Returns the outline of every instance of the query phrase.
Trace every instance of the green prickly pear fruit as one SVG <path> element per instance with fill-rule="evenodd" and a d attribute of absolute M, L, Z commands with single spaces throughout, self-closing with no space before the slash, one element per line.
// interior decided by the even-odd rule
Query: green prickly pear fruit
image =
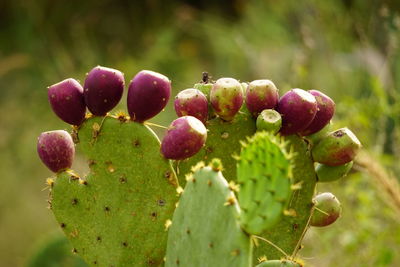
<path fill-rule="evenodd" d="M 236 79 L 230 78 L 220 78 L 214 83 L 210 93 L 210 100 L 213 107 L 215 111 L 219 116 L 221 118 L 226 121 L 232 121 L 236 114 L 240 109 L 243 103 L 243 98 L 242 87 L 240 83 Z"/>
<path fill-rule="evenodd" d="M 260 131 L 264 130 L 267 131 L 271 132 L 275 135 L 280 130 L 282 123 L 282 119 L 280 114 L 276 111 L 272 109 L 264 109 L 258 116 L 256 122 L 257 130 Z"/>
<path fill-rule="evenodd" d="M 333 223 L 340 217 L 341 213 L 341 205 L 337 198 L 331 193 L 327 192 L 326 193 L 322 193 L 314 197 L 313 201 L 315 206 L 315 208 L 311 218 L 310 224 L 311 226 L 322 227 L 327 226 Z"/>
<path fill-rule="evenodd" d="M 115 69 L 98 66 L 90 71 L 87 75 L 84 85 L 84 94 L 85 102 L 90 112 L 97 116 L 103 116 L 117 105 L 120 100 L 122 96 L 125 83 L 123 73 Z"/>
<path fill-rule="evenodd" d="M 196 118 L 192 116 L 183 116 L 173 121 L 168 128 L 167 132 L 162 141 L 161 148 L 161 152 L 165 158 L 170 159 L 178 160 L 182 160 L 192 156 L 198 152 L 203 146 L 206 140 L 207 136 L 207 130 L 202 122 Z"/>
<path fill-rule="evenodd" d="M 143 122 L 155 116 L 164 109 L 170 97 L 171 91 L 171 81 L 165 76 L 159 73 L 146 70 L 142 70 L 132 80 L 129 86 L 127 100 L 127 107 L 132 121 Z"/>
<path fill-rule="evenodd" d="M 54 112 L 59 118 L 67 123 L 74 125 L 80 125 L 83 121 L 85 117 L 86 107 L 85 100 L 84 102 L 83 87 L 74 79 L 70 78 L 48 87 L 48 99 Z"/>
<path fill-rule="evenodd" d="M 312 156 L 315 162 L 325 164 L 331 166 L 336 166 L 345 164 L 353 160 L 361 147 L 361 143 L 353 133 L 347 128 L 342 128 L 329 134 L 324 138 L 316 145 L 312 148 Z"/>
<path fill-rule="evenodd" d="M 279 98 L 278 90 L 273 82 L 269 80 L 254 80 L 247 86 L 245 102 L 248 109 L 253 116 L 257 117 L 259 113 L 266 109 L 271 109 L 275 108 L 278 102 Z"/>
<path fill-rule="evenodd" d="M 201 121 L 205 124 L 208 118 L 208 102 L 206 97 L 199 89 L 190 88 L 182 91 L 175 97 L 174 106 L 176 113 L 179 117 L 188 115 L 195 117 Z"/>
<path fill-rule="evenodd" d="M 265 261 L 257 265 L 256 267 L 302 267 L 303 265 L 299 263 L 289 260 L 267 260 L 269 261 Z"/>
<path fill-rule="evenodd" d="M 75 153 L 75 146 L 73 140 L 71 136 L 68 132 L 61 130 L 54 131 L 42 132 L 38 138 L 37 147 L 37 151 L 42 162 L 52 171 L 56 173 L 67 169 L 71 168 L 73 161 Z"/>
<path fill-rule="evenodd" d="M 350 162 L 342 165 L 335 166 L 331 166 L 323 164 L 318 163 L 315 170 L 318 178 L 318 182 L 330 182 L 338 180 L 341 178 L 345 177 L 347 174 L 351 169 L 353 165 L 353 161 Z"/>

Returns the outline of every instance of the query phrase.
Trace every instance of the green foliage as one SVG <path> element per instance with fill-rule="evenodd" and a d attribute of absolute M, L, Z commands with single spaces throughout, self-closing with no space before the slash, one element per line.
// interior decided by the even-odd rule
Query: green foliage
<path fill-rule="evenodd" d="M 251 266 L 252 256 L 252 245 L 249 236 L 243 232 L 237 219 L 240 213 L 240 209 L 235 196 L 221 172 L 217 170 L 215 163 L 212 167 L 203 167 L 198 164 L 193 175 L 188 175 L 188 180 L 180 199 L 176 210 L 173 217 L 172 224 L 169 229 L 167 253 L 166 258 L 166 267 L 175 266 L 199 266 L 242 267 Z"/>
<path fill-rule="evenodd" d="M 86 177 L 79 177 L 71 172 L 64 172 L 59 174 L 52 185 L 50 198 L 51 202 L 51 207 L 59 224 L 71 242 L 76 253 L 84 258 L 88 264 L 104 266 L 114 265 L 121 266 L 161 266 L 165 255 L 167 236 L 164 225 L 167 219 L 171 218 L 177 199 L 175 189 L 177 185 L 175 175 L 168 160 L 164 159 L 159 152 L 160 146 L 159 140 L 151 130 L 145 125 L 133 122 L 121 120 L 111 117 L 94 117 L 86 121 L 81 125 L 77 135 L 79 140 L 77 147 L 80 152 L 84 154 L 88 161 L 90 172 Z"/>
<path fill-rule="evenodd" d="M 291 193 L 291 167 L 290 157 L 285 150 L 285 144 L 279 138 L 265 132 L 257 133 L 245 143 L 242 144 L 242 148 L 237 165 L 237 180 L 240 186 L 238 197 L 241 209 L 240 220 L 242 226 L 249 234 L 259 234 L 266 230 L 270 230 L 276 225 L 288 204 Z"/>

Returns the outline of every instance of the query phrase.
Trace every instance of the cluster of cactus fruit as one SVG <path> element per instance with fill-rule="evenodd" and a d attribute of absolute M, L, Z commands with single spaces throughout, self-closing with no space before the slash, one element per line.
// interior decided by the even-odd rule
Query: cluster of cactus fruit
<path fill-rule="evenodd" d="M 117 70 L 98 66 L 88 73 L 83 87 L 75 79 L 67 79 L 48 88 L 48 98 L 55 115 L 72 126 L 71 133 L 61 130 L 42 133 L 38 139 L 37 148 L 39 156 L 45 165 L 56 174 L 47 180 L 50 189 L 49 202 L 56 219 L 73 247 L 73 252 L 81 256 L 88 264 L 96 266 L 260 266 L 303 266 L 297 255 L 305 233 L 310 226 L 327 226 L 335 221 L 341 213 L 340 203 L 332 193 L 315 194 L 317 182 L 333 181 L 345 176 L 352 166 L 352 162 L 361 145 L 353 133 L 346 128 L 330 132 L 335 103 L 328 96 L 316 90 L 293 89 L 280 97 L 277 88 L 271 80 L 258 80 L 243 84 L 232 78 L 221 78 L 213 83 L 205 72 L 201 82 L 177 94 L 174 105 L 178 118 L 170 124 L 161 142 L 149 126 L 156 126 L 148 121 L 165 108 L 171 93 L 171 81 L 163 75 L 152 71 L 140 71 L 129 83 L 127 102 L 128 114 L 122 112 L 110 113 L 122 97 L 125 83 L 123 74 Z M 87 158 L 90 173 L 79 175 L 71 169 L 76 149 Z"/>

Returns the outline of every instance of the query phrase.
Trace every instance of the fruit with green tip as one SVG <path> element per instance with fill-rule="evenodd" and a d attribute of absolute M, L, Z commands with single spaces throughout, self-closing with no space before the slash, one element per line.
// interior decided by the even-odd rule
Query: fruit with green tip
<path fill-rule="evenodd" d="M 317 102 L 314 96 L 308 92 L 298 88 L 296 88 L 291 90 L 282 96 L 278 103 L 277 107 L 277 111 L 282 115 L 282 127 L 280 131 L 281 135 L 289 135 L 294 134 L 303 130 L 310 125 L 315 116 L 317 112 Z"/>
<path fill-rule="evenodd" d="M 336 221 L 340 217 L 341 213 L 341 205 L 338 199 L 331 193 L 327 192 L 316 195 L 313 200 L 315 206 L 314 211 L 311 218 L 310 223 L 311 226 L 320 227 L 328 226 Z"/>
<path fill-rule="evenodd" d="M 280 130 L 282 123 L 282 119 L 280 113 L 279 114 L 276 110 L 270 109 L 264 109 L 258 116 L 256 122 L 257 130 L 260 131 L 264 130 L 267 131 L 271 132 L 275 135 Z"/>
<path fill-rule="evenodd" d="M 72 138 L 70 134 L 63 130 L 58 130 L 54 131 L 42 132 L 38 138 L 37 147 L 37 151 L 42 162 L 52 171 L 56 173 L 67 169 L 71 168 L 73 161 L 75 153 L 75 146 Z"/>
<path fill-rule="evenodd" d="M 338 180 L 346 176 L 347 174 L 351 169 L 353 165 L 353 161 L 351 161 L 347 163 L 342 165 L 335 166 L 331 166 L 323 164 L 318 163 L 315 170 L 318 178 L 318 182 L 330 182 Z"/>
<path fill-rule="evenodd" d="M 253 116 L 257 117 L 263 110 L 267 109 L 271 109 L 275 108 L 278 102 L 279 98 L 278 90 L 273 82 L 269 80 L 256 80 L 249 83 L 247 87 L 245 100 L 247 108 L 251 112 Z"/>
<path fill-rule="evenodd" d="M 243 103 L 243 96 L 242 87 L 240 83 L 236 79 L 230 78 L 220 78 L 214 83 L 210 93 L 210 100 L 213 108 L 220 118 L 226 121 L 231 121 L 235 116 L 240 109 Z"/>
<path fill-rule="evenodd" d="M 301 267 L 304 266 L 299 263 L 289 260 L 267 260 L 269 261 L 265 261 L 257 265 L 256 267 Z"/>
<path fill-rule="evenodd" d="M 208 116 L 208 102 L 206 96 L 200 91 L 196 89 L 190 88 L 182 91 L 175 97 L 174 106 L 176 114 L 180 117 L 188 115 L 195 117 L 204 123 L 206 123 Z"/>
<path fill-rule="evenodd" d="M 69 124 L 76 125 L 80 125 L 83 121 L 85 117 L 86 107 L 85 100 L 84 102 L 83 87 L 74 79 L 70 78 L 62 81 L 49 87 L 48 88 L 48 99 L 50 103 L 52 109 L 59 118 L 65 122 Z"/>
<path fill-rule="evenodd" d="M 97 66 L 90 71 L 87 75 L 84 85 L 84 94 L 85 102 L 89 110 L 93 115 L 100 116 L 104 115 L 115 107 L 119 102 L 122 96 L 125 83 L 124 78 L 124 74 L 118 70 L 101 66 Z"/>
<path fill-rule="evenodd" d="M 163 139 L 161 145 L 161 152 L 164 157 L 168 159 L 181 160 L 188 158 L 192 156 L 198 152 L 203 146 L 206 140 L 207 136 L 207 130 L 202 122 L 196 118 L 192 116 L 183 116 L 173 121 L 169 127 L 166 134 Z"/>
<path fill-rule="evenodd" d="M 347 128 L 341 128 L 329 134 L 324 138 L 316 145 L 312 148 L 312 156 L 315 162 L 325 164 L 331 166 L 336 166 L 345 164 L 353 160 L 361 147 L 361 143 L 354 134 Z"/>
<path fill-rule="evenodd" d="M 317 102 L 317 112 L 314 118 L 309 126 L 305 129 L 301 131 L 300 135 L 307 136 L 313 134 L 319 131 L 325 127 L 329 123 L 333 116 L 335 111 L 335 103 L 330 97 L 323 93 L 317 90 L 309 90 L 308 92 L 314 96 Z"/>
<path fill-rule="evenodd" d="M 132 121 L 143 122 L 153 117 L 163 110 L 168 102 L 171 92 L 171 81 L 165 76 L 159 73 L 147 70 L 143 70 L 136 74 L 130 83 L 128 91 L 127 102 L 127 108 Z"/>

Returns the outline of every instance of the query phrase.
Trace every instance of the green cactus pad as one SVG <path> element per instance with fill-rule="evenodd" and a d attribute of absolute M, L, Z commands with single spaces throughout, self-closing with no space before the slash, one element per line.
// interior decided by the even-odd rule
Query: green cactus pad
<path fill-rule="evenodd" d="M 313 204 L 312 199 L 315 190 L 316 176 L 312 159 L 306 143 L 299 137 L 295 135 L 285 136 L 285 140 L 289 142 L 288 147 L 291 147 L 291 151 L 294 151 L 293 161 L 292 177 L 293 189 L 298 189 L 293 191 L 287 208 L 286 215 L 282 217 L 281 221 L 272 229 L 266 231 L 260 235 L 270 241 L 287 253 L 290 254 L 295 250 L 307 224 Z M 279 259 L 284 255 L 271 245 L 260 241 L 259 246 L 254 248 L 254 258 L 256 259 L 265 256 L 269 259 Z"/>
<path fill-rule="evenodd" d="M 233 192 L 229 189 L 229 185 L 219 170 L 218 164 L 213 164 L 213 167 L 202 167 L 193 174 L 189 179 L 179 201 L 178 206 L 174 214 L 172 224 L 169 229 L 166 259 L 166 267 L 177 266 L 182 266 L 201 267 L 205 266 L 232 267 L 247 267 L 251 266 L 252 249 L 249 236 L 241 230 L 239 223 L 236 218 L 239 216 L 240 210 Z"/>
<path fill-rule="evenodd" d="M 269 261 L 265 261 L 257 265 L 256 267 L 300 267 L 303 266 L 298 263 L 288 260 L 271 260 Z"/>
<path fill-rule="evenodd" d="M 242 210 L 240 217 L 240 222 L 244 230 L 251 234 L 259 234 L 272 227 L 278 222 L 287 206 L 291 193 L 291 164 L 290 157 L 286 151 L 283 140 L 265 131 L 256 133 L 252 138 L 248 138 L 248 142 L 243 145 L 237 165 L 237 176 L 240 187 L 238 194 L 239 203 Z"/>
<path fill-rule="evenodd" d="M 175 175 L 169 161 L 163 158 L 160 153 L 160 142 L 154 133 L 145 125 L 138 123 L 110 117 L 95 117 L 84 122 L 78 133 L 79 142 L 77 146 L 78 150 L 85 155 L 88 160 L 90 172 L 86 177 L 79 178 L 70 172 L 59 173 L 52 186 L 51 193 L 51 206 L 57 220 L 74 247 L 74 251 L 91 265 L 102 266 L 162 266 L 166 248 L 167 235 L 164 224 L 172 216 L 177 198 L 176 189 L 177 183 Z"/>
<path fill-rule="evenodd" d="M 222 171 L 224 176 L 226 179 L 236 181 L 236 161 L 233 157 L 233 155 L 239 155 L 241 147 L 240 142 L 241 140 L 245 140 L 247 136 L 252 136 L 256 131 L 255 119 L 247 112 L 241 112 L 235 116 L 234 120 L 230 122 L 223 121 L 222 119 L 218 118 L 213 119 L 207 122 L 206 127 L 208 130 L 207 138 L 205 146 L 195 155 L 192 157 L 183 161 L 177 162 L 177 169 L 180 185 L 185 185 L 185 175 L 191 172 L 191 167 L 195 165 L 198 161 L 203 161 L 207 163 L 213 158 L 217 158 L 221 159 L 223 165 L 227 167 Z"/>

